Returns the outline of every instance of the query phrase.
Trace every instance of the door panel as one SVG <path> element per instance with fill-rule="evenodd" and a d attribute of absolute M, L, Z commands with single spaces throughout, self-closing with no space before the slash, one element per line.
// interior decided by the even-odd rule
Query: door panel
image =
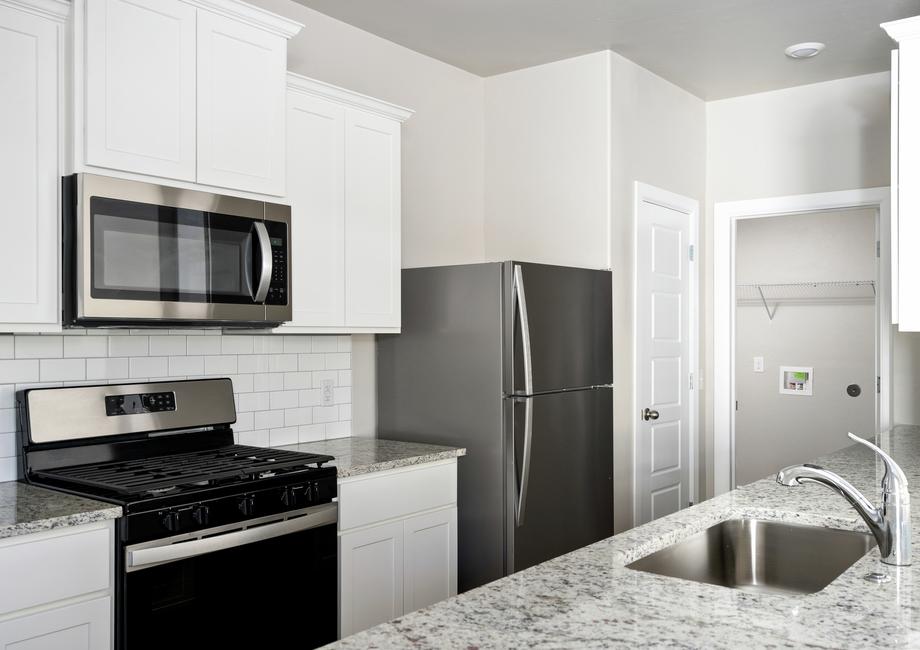
<path fill-rule="evenodd" d="M 533 366 L 534 392 L 608 384 L 612 382 L 612 274 L 607 271 L 522 263 L 521 268 L 528 315 Z M 519 314 L 513 314 L 514 367 L 513 391 L 524 392 L 523 354 Z M 514 262 L 506 264 L 506 292 L 510 297 Z"/>
<path fill-rule="evenodd" d="M 533 407 L 533 426 L 528 484 L 521 526 L 512 521 L 510 528 L 513 532 L 513 569 L 518 571 L 613 535 L 612 512 L 612 392 L 609 388 L 550 394 L 529 398 Z M 519 490 L 523 458 L 525 400 L 506 400 L 506 408 L 513 409 L 517 484 Z"/>
<path fill-rule="evenodd" d="M 398 521 L 342 534 L 339 539 L 340 561 L 340 638 L 349 635 L 402 615 L 404 606 L 403 588 L 404 582 L 403 558 L 404 522 Z"/>
<path fill-rule="evenodd" d="M 691 229 L 691 214 L 643 200 L 639 204 L 637 218 L 637 318 L 636 399 L 640 413 L 636 434 L 636 504 L 635 519 L 638 524 L 672 513 L 687 505 L 690 499 L 690 385 L 690 314 L 691 294 L 689 249 Z M 646 420 L 642 414 L 646 408 L 658 414 Z"/>

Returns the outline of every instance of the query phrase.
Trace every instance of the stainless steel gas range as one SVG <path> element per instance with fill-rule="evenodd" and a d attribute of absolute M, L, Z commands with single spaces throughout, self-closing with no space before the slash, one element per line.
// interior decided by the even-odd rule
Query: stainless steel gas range
<path fill-rule="evenodd" d="M 227 379 L 198 380 L 22 390 L 17 396 L 23 424 L 24 477 L 31 483 L 122 505 L 124 516 L 116 523 L 116 648 L 135 650 L 169 647 L 286 647 L 295 631 L 298 647 L 314 647 L 336 640 L 337 610 L 336 469 L 327 465 L 333 457 L 235 445 L 231 426 L 236 420 L 231 380 Z"/>

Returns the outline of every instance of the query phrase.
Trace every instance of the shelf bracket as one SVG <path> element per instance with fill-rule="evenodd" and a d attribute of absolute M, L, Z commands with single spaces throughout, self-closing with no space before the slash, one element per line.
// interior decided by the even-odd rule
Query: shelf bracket
<path fill-rule="evenodd" d="M 761 299 L 762 303 L 769 318 L 772 321 L 778 307 L 778 303 L 773 307 L 772 313 L 765 298 L 764 294 L 760 285 L 757 285 L 757 289 Z"/>

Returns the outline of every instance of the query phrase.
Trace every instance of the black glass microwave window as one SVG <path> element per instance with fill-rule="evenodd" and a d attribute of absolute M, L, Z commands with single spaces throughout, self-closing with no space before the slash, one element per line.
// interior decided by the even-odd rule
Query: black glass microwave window
<path fill-rule="evenodd" d="M 133 300 L 244 304 L 253 302 L 261 269 L 260 249 L 254 225 L 257 221 L 249 218 L 97 197 L 91 199 L 92 254 L 91 291 L 92 298 Z"/>

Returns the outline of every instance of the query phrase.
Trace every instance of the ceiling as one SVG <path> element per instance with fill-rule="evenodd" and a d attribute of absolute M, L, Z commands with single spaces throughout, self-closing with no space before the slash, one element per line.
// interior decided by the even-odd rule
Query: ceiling
<path fill-rule="evenodd" d="M 303 5 L 483 77 L 609 48 L 706 100 L 710 100 L 880 71 L 889 69 L 889 52 L 894 44 L 878 26 L 882 22 L 920 14 L 920 0 L 296 0 Z M 825 41 L 827 49 L 815 59 L 791 60 L 783 55 L 786 45 L 804 41 Z"/>

